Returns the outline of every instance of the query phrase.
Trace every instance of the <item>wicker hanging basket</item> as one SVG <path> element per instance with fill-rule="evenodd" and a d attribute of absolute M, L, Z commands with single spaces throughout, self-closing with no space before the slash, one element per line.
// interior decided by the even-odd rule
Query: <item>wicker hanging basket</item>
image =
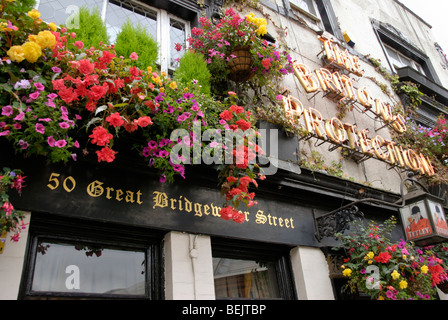
<path fill-rule="evenodd" d="M 254 76 L 253 67 L 253 63 L 250 51 L 250 47 L 246 46 L 242 47 L 235 47 L 230 54 L 235 56 L 235 58 L 229 60 L 230 75 L 229 76 L 230 80 L 237 82 L 244 82 L 250 80 Z"/>

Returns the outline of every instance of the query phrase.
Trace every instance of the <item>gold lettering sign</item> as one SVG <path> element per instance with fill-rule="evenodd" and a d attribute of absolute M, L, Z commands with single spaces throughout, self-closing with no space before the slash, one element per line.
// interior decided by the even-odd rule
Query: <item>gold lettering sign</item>
<path fill-rule="evenodd" d="M 435 171 L 428 157 L 411 149 L 404 149 L 394 142 L 385 139 L 378 135 L 373 138 L 369 137 L 369 130 L 359 130 L 356 125 L 342 123 L 338 118 L 324 119 L 319 111 L 314 108 L 305 108 L 300 100 L 290 95 L 285 95 L 283 99 L 284 112 L 291 125 L 306 131 L 306 135 L 334 144 L 353 151 L 359 152 L 370 158 L 375 158 L 386 163 L 429 176 L 433 176 Z M 371 112 L 384 123 L 400 134 L 406 132 L 406 121 L 402 115 L 394 115 L 392 108 L 389 104 L 384 103 L 381 99 L 373 98 L 366 87 L 355 89 L 353 81 L 346 75 L 323 68 L 311 72 L 309 68 L 303 64 L 294 61 L 293 65 L 295 75 L 306 93 L 313 93 L 321 89 L 327 97 L 352 104 L 358 103 L 365 109 L 361 112 Z M 323 50 L 329 63 L 358 76 L 362 77 L 364 73 L 358 57 L 351 55 L 348 50 L 342 51 L 340 47 L 330 39 L 324 36 L 319 36 L 318 39 L 323 42 Z M 265 217 L 257 214 L 257 220 L 265 222 Z"/>
<path fill-rule="evenodd" d="M 205 216 L 212 216 L 221 219 L 220 212 L 222 207 L 213 203 L 206 204 L 190 201 L 186 196 L 180 196 L 176 198 L 169 197 L 165 192 L 153 191 L 153 209 L 159 208 L 166 209 L 173 212 L 186 213 L 198 218 L 201 218 Z M 258 225 L 265 225 L 271 227 L 290 229 L 295 229 L 295 220 L 291 217 L 287 218 L 266 213 L 260 210 L 255 215 L 255 221 L 250 216 L 250 212 L 239 211 L 245 215 L 245 221 L 248 223 L 254 223 Z"/>
<path fill-rule="evenodd" d="M 174 213 L 185 214 L 195 218 L 214 217 L 221 219 L 220 214 L 222 207 L 213 203 L 204 203 L 196 202 L 182 195 L 175 197 L 171 197 L 164 192 L 154 191 L 146 196 L 153 199 L 150 208 L 154 210 L 159 209 L 164 209 L 162 213 Z M 88 197 L 95 199 L 105 199 L 109 201 L 120 203 L 125 203 L 131 205 L 141 205 L 144 203 L 143 198 L 143 194 L 140 190 L 136 191 L 109 187 L 103 181 L 95 180 L 85 186 L 85 191 Z M 242 212 L 245 216 L 245 222 L 276 228 L 295 229 L 295 220 L 291 217 L 287 217 L 274 215 L 259 210 L 256 214 L 254 220 L 250 216 L 250 212 L 246 211 Z M 52 192 L 61 190 L 70 193 L 77 187 L 76 179 L 71 176 L 64 178 L 60 173 L 51 173 L 46 187 Z"/>
<path fill-rule="evenodd" d="M 342 51 L 340 47 L 332 40 L 322 35 L 317 38 L 323 42 L 324 50 L 327 58 L 330 62 L 335 64 L 344 69 L 358 76 L 363 76 L 364 72 L 361 67 L 361 65 L 359 61 L 359 57 L 349 54 L 348 50 Z"/>
<path fill-rule="evenodd" d="M 366 155 L 399 167 L 426 175 L 431 176 L 435 174 L 434 169 L 428 157 L 421 154 L 417 154 L 413 149 L 404 149 L 394 142 L 389 141 L 378 135 L 372 139 L 368 135 L 368 130 L 360 130 L 354 125 L 343 123 L 338 119 L 334 118 L 327 120 L 323 119 L 319 111 L 313 108 L 305 109 L 302 103 L 297 99 L 289 95 L 283 97 L 283 105 L 285 114 L 291 125 L 296 127 L 305 128 L 309 135 L 330 143 L 335 144 L 347 149 L 360 152 Z"/>
<path fill-rule="evenodd" d="M 406 132 L 406 121 L 402 115 L 394 115 L 391 106 L 385 103 L 380 99 L 374 99 L 371 95 L 366 87 L 355 89 L 353 82 L 350 78 L 337 72 L 332 73 L 328 70 L 324 68 L 315 71 L 315 76 L 311 73 L 307 67 L 296 62 L 293 65 L 295 71 L 295 75 L 307 93 L 317 92 L 320 88 L 325 92 L 327 96 L 337 99 L 340 102 L 357 102 L 367 111 L 372 112 L 375 116 L 379 118 L 387 125 L 400 134 Z M 331 97 L 327 94 L 332 93 Z"/>

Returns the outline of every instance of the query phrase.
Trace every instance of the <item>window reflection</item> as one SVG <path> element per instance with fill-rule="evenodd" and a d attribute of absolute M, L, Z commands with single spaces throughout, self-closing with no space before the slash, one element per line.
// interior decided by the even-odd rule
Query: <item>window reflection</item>
<path fill-rule="evenodd" d="M 41 242 L 38 245 L 32 287 L 32 291 L 47 292 L 81 293 L 132 295 L 145 295 L 145 252 L 102 247 L 95 245 Z"/>
<path fill-rule="evenodd" d="M 214 275 L 215 283 L 215 293 L 217 299 L 229 298 L 248 299 L 281 299 L 278 286 L 275 267 L 274 263 L 262 263 L 254 261 L 217 258 L 213 258 Z"/>

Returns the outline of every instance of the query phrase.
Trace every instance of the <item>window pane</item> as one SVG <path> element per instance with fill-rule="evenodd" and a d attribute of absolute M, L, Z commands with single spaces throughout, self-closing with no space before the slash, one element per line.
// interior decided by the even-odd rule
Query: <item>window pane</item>
<path fill-rule="evenodd" d="M 50 292 L 78 293 L 115 294 L 124 295 L 145 295 L 145 252 L 118 250 L 118 249 L 93 246 L 87 246 L 83 244 L 75 244 L 40 242 L 37 249 L 34 274 L 32 286 L 32 291 Z"/>
<path fill-rule="evenodd" d="M 181 51 L 177 51 L 174 45 L 178 43 L 184 46 L 186 40 L 185 28 L 185 24 L 175 20 L 171 19 L 170 24 L 170 67 L 175 69 L 178 65 L 178 62 L 176 60 L 182 57 L 185 51 L 183 46 Z"/>
<path fill-rule="evenodd" d="M 314 0 L 290 0 L 290 3 L 310 13 L 315 14 L 316 14 L 314 8 L 312 1 Z"/>
<path fill-rule="evenodd" d="M 148 33 L 152 35 L 154 39 L 157 39 L 157 13 L 148 9 L 148 10 L 119 1 L 109 1 L 107 8 L 106 19 L 106 23 L 111 43 L 115 43 L 116 37 L 120 31 L 122 25 L 129 19 L 130 23 L 136 26 L 139 24 L 148 31 Z"/>
<path fill-rule="evenodd" d="M 264 263 L 246 260 L 239 260 L 219 258 L 213 258 L 216 299 L 229 298 L 254 299 L 281 299 L 278 286 L 275 267 L 274 263 Z"/>
<path fill-rule="evenodd" d="M 41 15 L 42 20 L 49 22 L 54 22 L 58 25 L 67 25 L 69 24 L 67 20 L 70 16 L 72 16 L 82 7 L 87 7 L 91 13 L 96 8 L 100 13 L 102 6 L 103 0 L 41 0 L 38 8 Z"/>

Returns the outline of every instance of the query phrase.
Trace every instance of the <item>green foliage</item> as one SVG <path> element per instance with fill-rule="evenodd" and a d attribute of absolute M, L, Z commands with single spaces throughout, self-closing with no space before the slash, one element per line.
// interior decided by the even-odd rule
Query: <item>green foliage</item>
<path fill-rule="evenodd" d="M 75 41 L 82 41 L 86 48 L 94 47 L 98 47 L 100 42 L 107 44 L 109 43 L 109 37 L 107 33 L 107 28 L 105 24 L 102 20 L 98 9 L 96 7 L 91 13 L 87 7 L 81 7 L 77 16 L 74 17 L 75 25 L 79 20 L 79 27 L 71 29 L 69 29 L 69 32 L 75 32 L 77 36 L 75 39 L 69 39 L 69 42 L 73 43 Z"/>
<path fill-rule="evenodd" d="M 180 83 L 183 86 L 187 87 L 191 85 L 192 81 L 197 80 L 199 85 L 201 86 L 201 93 L 209 95 L 211 91 L 210 82 L 211 74 L 207 67 L 207 63 L 206 63 L 202 54 L 196 53 L 192 51 L 187 51 L 180 60 L 180 63 L 174 74 L 174 79 Z"/>
<path fill-rule="evenodd" d="M 135 26 L 128 19 L 122 26 L 122 28 L 116 39 L 115 48 L 117 56 L 122 56 L 127 59 L 134 51 L 138 56 L 138 60 L 133 61 L 133 64 L 143 70 L 147 68 L 148 66 L 155 67 L 157 62 L 159 46 L 157 42 L 153 37 L 143 26 L 139 24 Z"/>
<path fill-rule="evenodd" d="M 25 13 L 31 10 L 35 6 L 36 0 L 19 0 L 21 1 L 16 1 L 15 5 L 11 6 L 7 6 L 7 12 L 10 13 L 16 13 L 20 14 L 21 13 Z"/>

